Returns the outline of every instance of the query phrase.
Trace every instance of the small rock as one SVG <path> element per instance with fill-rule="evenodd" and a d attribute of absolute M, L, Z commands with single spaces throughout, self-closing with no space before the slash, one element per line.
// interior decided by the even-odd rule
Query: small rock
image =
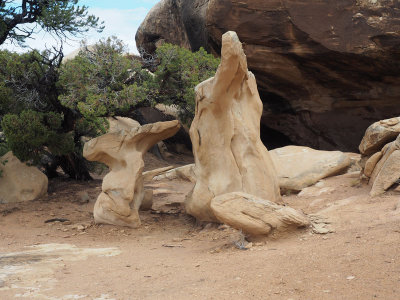
<path fill-rule="evenodd" d="M 180 242 L 183 240 L 179 238 L 173 238 L 172 241 L 175 242 Z"/>
<path fill-rule="evenodd" d="M 325 225 L 327 224 L 321 224 L 313 223 L 312 225 L 313 231 L 314 233 L 319 234 L 326 234 L 330 232 L 331 231 L 327 228 L 325 228 Z"/>
<path fill-rule="evenodd" d="M 219 230 L 226 230 L 230 228 L 231 227 L 225 224 L 223 224 L 219 226 L 218 229 Z"/>
<path fill-rule="evenodd" d="M 83 204 L 88 203 L 90 198 L 87 192 L 81 192 L 77 195 L 79 195 L 79 200 L 78 198 L 79 203 Z"/>
<path fill-rule="evenodd" d="M 355 279 L 355 276 L 350 276 L 346 277 L 347 280 L 351 280 Z"/>
<path fill-rule="evenodd" d="M 253 243 L 252 242 L 248 242 L 250 243 L 246 244 L 245 249 L 249 249 L 253 247 Z"/>
<path fill-rule="evenodd" d="M 82 225 L 79 225 L 76 227 L 78 231 L 82 231 L 86 228 Z"/>

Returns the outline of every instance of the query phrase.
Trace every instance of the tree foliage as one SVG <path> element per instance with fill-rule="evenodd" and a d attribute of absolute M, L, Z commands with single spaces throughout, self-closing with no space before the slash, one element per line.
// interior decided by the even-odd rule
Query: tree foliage
<path fill-rule="evenodd" d="M 24 0 L 18 1 L 4 0 L 0 0 L 0 45 L 4 43 L 6 40 L 23 45 L 26 39 L 30 37 L 37 29 L 45 31 L 56 36 L 62 40 L 66 39 L 69 35 L 76 36 L 86 32 L 91 28 L 96 29 L 101 32 L 104 28 L 97 17 L 88 14 L 87 6 L 78 6 L 78 0 Z M 26 24 L 34 24 L 27 28 Z"/>
<path fill-rule="evenodd" d="M 219 64 L 220 60 L 209 54 L 202 48 L 194 53 L 184 48 L 174 45 L 168 44 L 164 44 L 156 50 L 157 57 L 159 64 L 156 69 L 155 76 L 156 85 L 158 89 L 155 102 L 170 105 L 176 105 L 180 111 L 180 117 L 185 123 L 190 123 L 194 116 L 195 102 L 195 94 L 194 87 L 198 84 L 214 75 Z"/>
<path fill-rule="evenodd" d="M 0 98 L 0 118 L 2 117 L 0 131 L 4 131 L 7 141 L 7 145 L 19 159 L 44 166 L 49 176 L 55 175 L 55 170 L 60 166 L 70 177 L 78 179 L 90 179 L 87 163 L 82 156 L 83 138 L 98 136 L 106 131 L 108 123 L 104 117 L 115 116 L 131 116 L 137 108 L 161 103 L 177 106 L 183 120 L 188 122 L 193 118 L 195 101 L 194 86 L 213 75 L 220 61 L 202 49 L 195 53 L 166 43 L 160 47 L 151 63 L 152 73 L 143 67 L 143 61 L 138 57 L 127 55 L 123 43 L 114 37 L 99 41 L 94 47 L 83 44 L 81 50 L 77 56 L 62 63 L 62 52 L 52 53 L 48 51 L 41 53 L 34 51 L 22 54 L 0 51 Z"/>

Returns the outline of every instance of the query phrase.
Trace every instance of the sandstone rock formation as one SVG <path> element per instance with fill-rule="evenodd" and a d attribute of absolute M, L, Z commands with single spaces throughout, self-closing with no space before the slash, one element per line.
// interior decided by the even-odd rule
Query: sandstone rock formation
<path fill-rule="evenodd" d="M 195 164 L 191 164 L 179 167 L 169 170 L 162 174 L 156 176 L 152 179 L 156 181 L 166 179 L 172 180 L 175 179 L 180 179 L 188 181 L 195 183 L 196 181 L 196 177 L 194 172 Z"/>
<path fill-rule="evenodd" d="M 400 133 L 400 117 L 384 120 L 381 120 L 370 125 L 367 129 L 361 142 L 359 146 L 360 153 L 363 155 L 370 155 L 377 152 L 381 150 L 383 146 L 389 142 L 394 140 Z"/>
<path fill-rule="evenodd" d="M 1 173 L 0 180 L 0 203 L 10 203 L 34 200 L 46 195 L 48 186 L 48 177 L 35 167 L 24 164 L 10 151 L 0 158 L 0 169 Z"/>
<path fill-rule="evenodd" d="M 276 230 L 285 230 L 291 227 L 304 227 L 310 224 L 308 218 L 300 212 L 287 206 L 283 206 L 264 199 L 259 198 L 255 196 L 240 192 L 232 192 L 215 197 L 211 201 L 211 208 L 218 220 L 235 228 L 251 235 L 267 235 Z"/>
<path fill-rule="evenodd" d="M 347 155 L 339 151 L 325 151 L 315 150 L 308 147 L 296 146 L 287 146 L 269 151 L 276 170 L 278 175 L 280 188 L 283 190 L 299 191 L 306 187 L 315 183 L 319 180 L 331 176 L 336 175 L 344 171 L 350 166 L 351 160 Z"/>
<path fill-rule="evenodd" d="M 136 36 L 137 46 L 143 48 L 148 52 L 153 52 L 158 44 L 163 41 L 181 45 L 196 50 L 201 46 L 219 56 L 222 34 L 229 30 L 236 31 L 244 46 L 249 68 L 255 74 L 263 105 L 263 116 L 261 122 L 262 136 L 274 134 L 284 143 L 306 145 L 316 149 L 351 151 L 355 152 L 365 130 L 372 121 L 400 114 L 398 102 L 400 95 L 400 53 L 400 12 L 398 1 L 378 0 L 307 1 L 279 0 L 262 1 L 258 0 L 162 0 L 150 12 L 138 30 Z"/>
<path fill-rule="evenodd" d="M 365 163 L 363 167 L 363 173 L 368 179 L 370 185 L 372 186 L 370 194 L 372 196 L 376 196 L 382 194 L 398 181 L 400 177 L 400 117 L 380 121 L 373 124 L 367 129 L 359 147 Z"/>
<path fill-rule="evenodd" d="M 98 161 L 107 165 L 111 171 L 103 178 L 102 191 L 98 198 L 94 208 L 94 216 L 96 223 L 104 223 L 131 227 L 135 228 L 140 226 L 140 220 L 138 212 L 144 198 L 143 177 L 142 173 L 144 165 L 143 158 L 143 154 L 159 141 L 173 135 L 179 130 L 180 126 L 178 121 L 161 122 L 140 126 L 137 122 L 124 118 L 118 120 L 114 123 L 110 123 L 110 128 L 109 132 L 101 136 L 91 140 L 85 144 L 83 153 L 84 157 L 91 161 Z M 146 207 L 151 207 L 151 195 L 146 195 Z"/>
<path fill-rule="evenodd" d="M 260 140 L 260 119 L 262 111 L 262 104 L 260 100 L 254 75 L 247 70 L 246 58 L 241 44 L 235 32 L 228 32 L 223 35 L 222 59 L 215 76 L 199 84 L 196 88 L 196 105 L 195 116 L 190 129 L 190 135 L 192 142 L 195 161 L 195 173 L 197 180 L 192 193 L 187 197 L 186 208 L 188 213 L 203 221 L 217 221 L 210 207 L 210 200 L 216 196 L 230 192 L 241 191 L 275 202 L 280 200 L 279 186 L 274 167 L 268 152 Z"/>

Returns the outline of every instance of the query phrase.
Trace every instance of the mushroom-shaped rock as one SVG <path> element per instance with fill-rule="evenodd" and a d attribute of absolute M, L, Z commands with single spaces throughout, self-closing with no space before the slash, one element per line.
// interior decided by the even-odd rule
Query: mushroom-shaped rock
<path fill-rule="evenodd" d="M 240 192 L 232 192 L 215 197 L 211 201 L 211 208 L 216 217 L 222 222 L 251 235 L 267 235 L 276 230 L 285 230 L 291 228 L 303 227 L 309 225 L 309 220 L 304 214 L 290 207 L 279 205 L 273 202 L 248 194 Z"/>
<path fill-rule="evenodd" d="M 190 129 L 190 135 L 192 142 L 195 161 L 195 173 L 197 180 L 193 190 L 186 200 L 186 209 L 188 213 L 203 221 L 218 221 L 210 207 L 210 200 L 216 196 L 230 192 L 241 191 L 276 202 L 280 200 L 280 195 L 278 181 L 274 167 L 268 152 L 260 139 L 260 120 L 263 108 L 258 92 L 255 77 L 247 68 L 247 61 L 240 42 L 235 32 L 227 32 L 222 37 L 221 62 L 214 77 L 199 84 L 196 88 L 196 101 L 195 116 Z"/>
<path fill-rule="evenodd" d="M 389 119 L 383 120 L 374 123 L 368 127 L 362 140 L 359 146 L 360 153 L 367 156 L 381 150 L 382 147 L 389 142 L 394 140 L 400 133 L 400 117 L 397 117 Z"/>
<path fill-rule="evenodd" d="M 103 178 L 102 191 L 97 200 L 94 209 L 94 218 L 96 223 L 104 223 L 131 227 L 135 228 L 140 226 L 140 220 L 138 212 L 144 198 L 143 177 L 142 173 L 144 167 L 143 154 L 147 151 L 155 144 L 161 140 L 171 137 L 179 130 L 180 126 L 178 121 L 159 122 L 142 126 L 135 122 L 127 122 L 126 120 L 117 124 L 112 124 L 109 132 L 86 143 L 83 152 L 84 157 L 91 161 L 98 161 L 104 163 L 110 168 L 110 172 Z"/>

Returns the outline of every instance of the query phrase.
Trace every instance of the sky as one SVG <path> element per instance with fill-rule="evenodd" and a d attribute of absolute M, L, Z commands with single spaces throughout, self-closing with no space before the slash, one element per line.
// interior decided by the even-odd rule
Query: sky
<path fill-rule="evenodd" d="M 144 19 L 148 12 L 159 0 L 116 0 L 112 1 L 108 0 L 80 0 L 78 5 L 84 5 L 88 7 L 89 13 L 95 15 L 105 22 L 105 29 L 101 34 L 93 30 L 89 31 L 84 37 L 88 42 L 88 44 L 92 44 L 104 37 L 108 37 L 114 35 L 121 39 L 128 47 L 129 52 L 137 54 L 135 39 L 135 34 L 139 26 Z M 32 36 L 34 39 L 28 39 L 26 43 L 28 47 L 43 50 L 47 47 L 57 45 L 56 40 L 50 35 L 42 32 Z M 74 50 L 78 49 L 81 38 L 75 38 L 64 44 L 64 54 L 67 55 Z M 12 51 L 21 52 L 28 51 L 29 48 L 21 48 L 10 43 L 6 43 L 0 46 L 0 49 L 7 49 Z M 20 1 L 14 1 L 17 3 Z"/>

